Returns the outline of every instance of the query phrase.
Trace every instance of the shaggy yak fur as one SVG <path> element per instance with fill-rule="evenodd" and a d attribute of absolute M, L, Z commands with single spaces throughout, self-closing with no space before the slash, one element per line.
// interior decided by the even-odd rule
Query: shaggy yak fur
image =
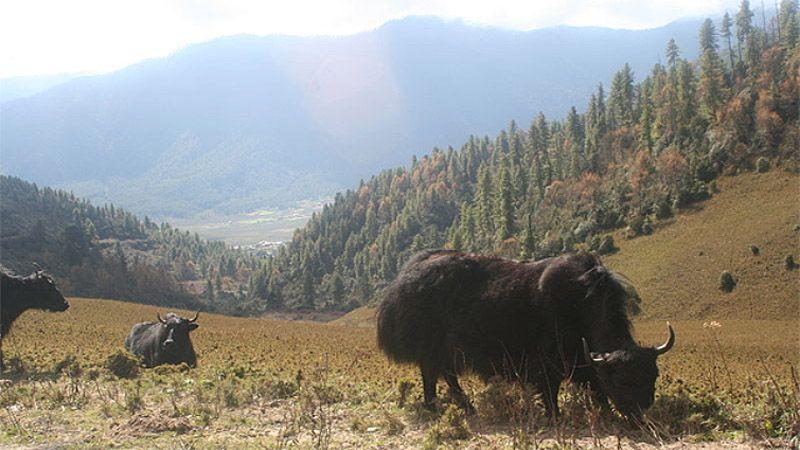
<path fill-rule="evenodd" d="M 4 369 L 2 346 L 2 340 L 10 331 L 14 321 L 23 313 L 30 309 L 37 309 L 58 312 L 66 311 L 70 305 L 57 288 L 52 278 L 39 269 L 27 277 L 22 277 L 14 274 L 0 265 L 0 372 Z"/>
<path fill-rule="evenodd" d="M 164 364 L 176 364 L 185 363 L 195 368 L 197 361 L 197 357 L 188 333 L 200 327 L 196 323 L 199 313 L 192 319 L 187 319 L 170 312 L 163 319 L 157 314 L 158 322 L 145 322 L 134 325 L 125 342 L 126 349 L 141 358 L 143 364 L 147 367 L 152 367 Z"/>
<path fill-rule="evenodd" d="M 636 418 L 653 403 L 657 375 L 656 356 L 669 350 L 675 341 L 672 328 L 667 343 L 655 348 L 640 347 L 633 339 L 627 313 L 628 303 L 639 301 L 634 289 L 602 265 L 598 257 L 587 253 L 572 254 L 533 262 L 517 262 L 494 257 L 438 250 L 419 253 L 407 262 L 387 291 L 378 313 L 378 345 L 395 362 L 417 364 L 421 369 L 425 407 L 435 408 L 437 379 L 444 377 L 452 396 L 468 413 L 474 410 L 458 382 L 458 374 L 471 370 L 485 380 L 497 375 L 533 384 L 541 392 L 548 414 L 558 415 L 557 394 L 562 381 L 567 380 L 587 386 L 605 404 L 609 397 L 621 413 Z"/>

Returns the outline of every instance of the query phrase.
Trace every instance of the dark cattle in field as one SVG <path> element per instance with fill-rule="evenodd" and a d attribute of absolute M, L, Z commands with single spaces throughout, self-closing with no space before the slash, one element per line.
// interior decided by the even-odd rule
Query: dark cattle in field
<path fill-rule="evenodd" d="M 29 309 L 36 309 L 59 312 L 69 309 L 69 304 L 57 288 L 52 278 L 37 267 L 34 273 L 26 277 L 17 276 L 0 266 L 0 371 L 3 370 L 2 340 L 9 332 L 14 321 L 24 312 Z"/>
<path fill-rule="evenodd" d="M 152 367 L 164 364 L 175 364 L 186 363 L 192 367 L 196 366 L 197 357 L 190 339 L 189 333 L 200 326 L 195 323 L 200 313 L 197 313 L 193 319 L 187 319 L 169 312 L 163 319 L 157 314 L 158 322 L 143 322 L 134 326 L 125 341 L 125 347 L 132 353 L 140 357 L 145 367 Z"/>
<path fill-rule="evenodd" d="M 449 386 L 453 398 L 469 411 L 473 409 L 458 382 L 458 375 L 466 371 L 476 372 L 484 379 L 499 375 L 538 386 L 550 415 L 558 415 L 557 394 L 562 381 L 569 380 L 589 387 L 602 402 L 609 397 L 619 411 L 635 418 L 652 404 L 657 375 L 656 357 L 670 349 L 674 342 L 674 334 L 670 326 L 668 342 L 656 348 L 642 348 L 633 340 L 626 304 L 636 297 L 635 291 L 606 268 L 596 256 L 585 252 L 532 262 L 516 262 L 499 258 L 448 251 L 427 251 L 414 256 L 402 269 L 396 279 L 389 287 L 378 314 L 378 345 L 393 361 L 417 364 L 421 368 L 425 403 L 429 408 L 435 405 L 437 379 L 442 376 Z"/>

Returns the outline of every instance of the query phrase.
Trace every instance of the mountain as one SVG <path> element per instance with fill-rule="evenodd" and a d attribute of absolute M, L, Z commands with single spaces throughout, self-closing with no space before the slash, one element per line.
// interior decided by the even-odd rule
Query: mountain
<path fill-rule="evenodd" d="M 0 103 L 12 100 L 31 96 L 47 90 L 57 85 L 64 83 L 82 75 L 79 73 L 65 73 L 61 74 L 12 77 L 0 79 Z"/>
<path fill-rule="evenodd" d="M 168 57 L 144 61 L 114 73 L 77 78 L 34 96 L 3 103 L 0 118 L 1 171 L 42 184 L 64 187 L 100 203 L 112 201 L 138 213 L 154 216 L 190 216 L 205 210 L 227 213 L 283 206 L 295 200 L 329 194 L 383 168 L 396 166 L 436 145 L 444 146 L 472 133 L 481 135 L 497 129 L 513 118 L 526 120 L 539 111 L 551 116 L 583 102 L 602 80 L 609 80 L 614 70 L 627 61 L 638 74 L 657 61 L 667 41 L 674 36 L 685 57 L 696 57 L 696 22 L 687 20 L 644 31 L 559 27 L 524 32 L 474 26 L 427 17 L 413 17 L 388 23 L 378 29 L 345 37 L 232 36 L 190 46 Z"/>
<path fill-rule="evenodd" d="M 659 302 L 652 314 L 662 314 L 679 305 L 690 318 L 711 311 L 728 317 L 735 308 L 709 305 L 710 299 L 696 300 L 697 293 L 719 285 L 722 270 L 728 270 L 741 285 L 726 295 L 714 295 L 713 301 L 730 301 L 752 310 L 752 317 L 777 317 L 781 311 L 796 311 L 796 276 L 776 273 L 797 268 L 795 262 L 781 259 L 795 251 L 797 210 L 784 198 L 789 195 L 796 204 L 796 175 L 777 185 L 748 184 L 755 192 L 739 191 L 743 204 L 716 208 L 718 227 L 699 228 L 708 233 L 725 233 L 723 238 L 687 229 L 686 244 L 672 232 L 664 239 L 645 240 L 675 216 L 691 210 L 737 180 L 717 178 L 751 172 L 786 171 L 800 174 L 800 102 L 800 19 L 794 9 L 781 16 L 782 33 L 753 27 L 743 41 L 731 43 L 747 48 L 740 59 L 723 58 L 714 38 L 713 21 L 703 22 L 700 35 L 705 50 L 696 62 L 674 56 L 664 65 L 656 63 L 640 83 L 635 83 L 630 65 L 617 70 L 607 90 L 599 89 L 586 99 L 585 114 L 571 107 L 562 120 L 551 120 L 540 114 L 525 129 L 512 122 L 494 137 L 469 137 L 459 149 L 435 150 L 406 167 L 385 170 L 352 189 L 339 194 L 251 277 L 249 309 L 258 312 L 281 308 L 347 310 L 379 300 L 382 291 L 412 254 L 423 249 L 447 248 L 522 259 L 539 259 L 582 250 L 613 254 L 621 237 L 647 243 L 626 245 L 646 256 L 649 244 L 654 252 L 650 265 L 622 256 L 619 260 L 625 273 L 635 274 Z M 756 307 L 751 298 L 759 288 L 775 292 L 776 301 Z M 680 287 L 662 282 L 662 270 L 683 274 Z M 763 260 L 741 258 L 751 244 L 764 248 Z M 675 268 L 694 251 L 708 255 Z"/>

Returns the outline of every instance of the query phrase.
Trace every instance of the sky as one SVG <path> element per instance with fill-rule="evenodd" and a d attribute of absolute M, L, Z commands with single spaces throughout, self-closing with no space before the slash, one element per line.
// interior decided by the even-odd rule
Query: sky
<path fill-rule="evenodd" d="M 558 0 L 552 1 L 524 0 L 265 0 L 135 0 L 0 0 L 0 78 L 63 73 L 101 73 L 113 71 L 147 58 L 163 57 L 190 44 L 233 34 L 344 35 L 375 28 L 390 20 L 413 15 L 433 15 L 474 24 L 525 30 L 557 25 L 592 26 L 637 29 L 657 27 L 680 18 L 716 15 L 736 9 L 738 0 Z"/>

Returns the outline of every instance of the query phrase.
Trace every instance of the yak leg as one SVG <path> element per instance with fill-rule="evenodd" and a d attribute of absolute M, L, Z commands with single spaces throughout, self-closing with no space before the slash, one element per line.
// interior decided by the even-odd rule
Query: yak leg
<path fill-rule="evenodd" d="M 558 403 L 558 395 L 560 384 L 560 382 L 552 379 L 546 379 L 538 382 L 538 387 L 541 393 L 547 415 L 552 419 L 556 419 L 560 415 Z"/>
<path fill-rule="evenodd" d="M 422 363 L 421 367 L 424 395 L 424 407 L 429 410 L 435 410 L 436 404 L 436 386 L 439 376 L 439 370 L 435 365 Z"/>
<path fill-rule="evenodd" d="M 0 338 L 0 373 L 2 373 L 5 369 L 3 356 L 2 345 L 2 338 Z"/>
<path fill-rule="evenodd" d="M 459 383 L 457 376 L 453 373 L 445 372 L 444 377 L 449 387 L 449 393 L 460 407 L 468 414 L 471 415 L 475 413 L 475 410 L 468 397 L 463 390 Z"/>

